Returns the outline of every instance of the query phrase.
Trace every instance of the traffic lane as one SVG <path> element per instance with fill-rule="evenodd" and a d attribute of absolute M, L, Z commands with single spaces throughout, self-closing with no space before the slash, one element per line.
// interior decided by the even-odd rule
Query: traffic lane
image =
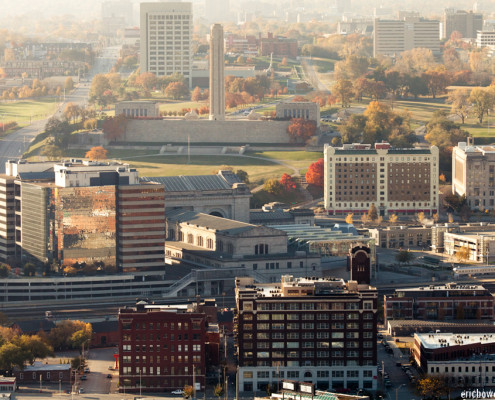
<path fill-rule="evenodd" d="M 118 377 L 118 371 L 109 370 L 109 366 L 114 366 L 115 362 L 113 355 L 116 354 L 116 347 L 109 347 L 107 348 L 99 348 L 90 350 L 87 357 L 87 364 L 91 372 L 87 374 L 87 383 L 83 383 L 83 387 L 87 390 L 88 393 L 111 393 L 117 391 Z M 106 378 L 110 374 L 113 378 Z"/>

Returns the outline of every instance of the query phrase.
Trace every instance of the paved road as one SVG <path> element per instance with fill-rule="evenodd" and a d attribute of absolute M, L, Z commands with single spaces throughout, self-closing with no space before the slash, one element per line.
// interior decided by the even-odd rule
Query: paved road
<path fill-rule="evenodd" d="M 42 132 L 49 118 L 36 121 L 28 126 L 18 130 L 4 138 L 0 142 L 0 173 L 5 173 L 5 162 L 11 159 L 21 158 L 22 154 L 28 149 L 30 143 L 36 136 Z M 67 95 L 64 101 L 60 103 L 54 115 L 60 118 L 67 103 L 72 102 L 84 107 L 87 104 L 90 85 L 88 81 L 79 84 L 71 94 Z M 101 56 L 96 58 L 94 67 L 91 72 L 90 81 L 94 74 L 109 72 L 112 67 L 115 63 L 119 55 L 119 47 L 112 47 L 103 50 Z"/>

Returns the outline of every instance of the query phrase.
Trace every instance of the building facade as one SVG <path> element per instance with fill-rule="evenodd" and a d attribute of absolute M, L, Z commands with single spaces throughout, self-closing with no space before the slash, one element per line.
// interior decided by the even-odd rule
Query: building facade
<path fill-rule="evenodd" d="M 495 46 L 495 31 L 478 31 L 476 37 L 476 44 L 478 48 L 491 47 Z"/>
<path fill-rule="evenodd" d="M 452 8 L 447 8 L 444 13 L 443 24 L 443 38 L 450 39 L 452 33 L 456 31 L 460 33 L 463 38 L 477 38 L 477 32 L 483 30 L 483 14 L 479 13 L 474 13 L 471 11 L 456 10 Z"/>
<path fill-rule="evenodd" d="M 236 296 L 235 337 L 239 363 L 239 390 L 250 391 L 264 390 L 281 379 L 301 380 L 312 383 L 321 388 L 376 389 L 376 371 L 377 353 L 376 328 L 377 293 L 375 288 L 352 281 L 347 282 L 337 279 L 319 278 L 304 278 L 296 279 L 286 274 L 278 284 L 254 284 L 253 278 L 237 278 L 236 283 Z"/>
<path fill-rule="evenodd" d="M 416 48 L 425 48 L 430 50 L 436 55 L 441 54 L 440 39 L 440 26 L 439 21 L 427 20 L 419 18 L 409 18 L 401 20 L 395 20 L 375 19 L 374 24 L 374 57 L 379 55 L 394 56 L 398 56 L 402 52 Z"/>
<path fill-rule="evenodd" d="M 454 147 L 452 155 L 452 192 L 461 196 L 466 196 L 467 204 L 473 209 L 477 209 L 482 211 L 495 209 L 495 146 L 475 146 L 472 138 L 468 138 L 468 142 L 459 142 L 458 146 Z"/>
<path fill-rule="evenodd" d="M 396 226 L 389 226 L 385 228 L 379 228 L 369 229 L 370 237 L 374 239 L 377 246 L 384 248 L 401 248 L 408 247 L 406 248 L 415 247 L 422 248 L 431 246 L 432 236 L 432 228 L 423 226 L 422 227 Z"/>
<path fill-rule="evenodd" d="M 15 257 L 15 212 L 14 189 L 14 178 L 7 175 L 0 175 L 0 260 L 5 261 Z"/>
<path fill-rule="evenodd" d="M 288 237 L 286 233 L 280 230 L 265 226 L 259 226 L 181 209 L 167 213 L 166 218 L 167 238 L 165 244 L 166 262 L 171 263 L 178 263 L 227 269 L 243 268 L 249 273 L 263 278 L 269 281 L 277 281 L 282 274 L 289 273 L 299 276 L 321 276 L 321 257 L 317 254 L 310 254 L 305 251 L 296 251 L 288 247 Z"/>
<path fill-rule="evenodd" d="M 140 8 L 140 72 L 152 72 L 157 76 L 166 76 L 174 74 L 183 75 L 188 81 L 191 87 L 192 55 L 191 45 L 193 24 L 192 17 L 192 2 L 162 2 L 158 3 L 141 3 Z"/>
<path fill-rule="evenodd" d="M 298 43 L 296 39 L 290 39 L 282 37 L 274 37 L 273 33 L 269 32 L 267 38 L 260 38 L 260 54 L 263 56 L 271 56 L 272 54 L 276 57 L 289 57 L 295 59 L 298 55 Z"/>
<path fill-rule="evenodd" d="M 183 389 L 185 385 L 193 385 L 193 378 L 198 390 L 205 390 L 207 332 L 206 315 L 195 310 L 182 307 L 148 305 L 142 300 L 135 307 L 123 308 L 119 309 L 119 378 L 122 383 L 120 390 L 130 392 L 162 392 L 177 389 Z"/>
<path fill-rule="evenodd" d="M 279 102 L 276 106 L 276 118 L 284 119 L 297 118 L 301 118 L 309 120 L 314 121 L 319 128 L 320 124 L 320 104 L 313 102 Z"/>
<path fill-rule="evenodd" d="M 324 186 L 325 208 L 329 214 L 338 215 L 344 215 L 349 213 L 366 214 L 371 206 L 375 204 L 378 214 L 383 216 L 392 214 L 403 215 L 423 212 L 427 215 L 432 215 L 438 211 L 439 203 L 438 191 L 439 159 L 438 149 L 435 145 L 428 149 L 396 149 L 385 143 L 376 144 L 374 150 L 370 145 L 362 144 L 345 145 L 339 149 L 325 144 L 324 155 Z"/>
<path fill-rule="evenodd" d="M 454 283 L 448 283 L 444 285 L 433 285 L 416 288 L 397 289 L 393 295 L 384 295 L 384 309 L 385 321 L 392 320 L 410 320 L 414 319 L 425 320 L 463 320 L 467 319 L 480 320 L 488 320 L 490 321 L 494 319 L 494 306 L 495 304 L 493 295 L 481 285 L 462 285 Z"/>
<path fill-rule="evenodd" d="M 142 101 L 124 101 L 115 104 L 115 115 L 119 115 L 123 114 L 128 118 L 139 118 L 154 117 L 152 118 L 160 117 L 159 106 L 156 102 Z"/>
<path fill-rule="evenodd" d="M 414 334 L 414 346 L 412 350 L 413 357 L 423 373 L 444 378 L 449 386 L 472 387 L 490 387 L 495 386 L 495 342 L 492 334 L 478 333 L 460 334 L 444 333 L 426 334 Z"/>
<path fill-rule="evenodd" d="M 444 233 L 444 253 L 451 256 L 455 256 L 464 260 L 467 261 L 482 263 L 490 263 L 495 261 L 495 231 L 490 232 L 457 233 L 450 232 Z M 463 254 L 459 256 L 461 250 Z"/>

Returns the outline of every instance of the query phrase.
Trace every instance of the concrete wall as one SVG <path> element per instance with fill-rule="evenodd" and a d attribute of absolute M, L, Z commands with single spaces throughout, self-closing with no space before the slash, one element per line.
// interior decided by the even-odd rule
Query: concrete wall
<path fill-rule="evenodd" d="M 289 143 L 289 137 L 287 133 L 287 128 L 291 122 L 287 121 L 236 121 L 232 120 L 220 121 L 198 120 L 129 120 L 126 129 L 123 141 L 134 142 L 181 143 L 187 143 L 189 135 L 191 144 L 198 143 L 254 144 L 266 143 L 271 144 L 282 144 Z"/>

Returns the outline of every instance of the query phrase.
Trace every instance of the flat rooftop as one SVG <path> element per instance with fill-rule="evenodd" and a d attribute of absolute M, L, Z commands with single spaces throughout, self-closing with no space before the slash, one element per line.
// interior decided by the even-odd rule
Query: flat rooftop
<path fill-rule="evenodd" d="M 414 335 L 418 338 L 424 348 L 431 349 L 435 349 L 444 347 L 457 346 L 476 344 L 484 344 L 495 343 L 495 334 L 478 333 L 472 334 L 436 333 L 423 333 Z"/>
<path fill-rule="evenodd" d="M 484 286 L 475 284 L 472 285 L 451 283 L 447 283 L 442 285 L 432 285 L 419 287 L 409 288 L 405 288 L 397 289 L 396 291 L 404 292 L 423 291 L 427 292 L 443 290 L 455 291 L 478 290 L 486 290 Z"/>

